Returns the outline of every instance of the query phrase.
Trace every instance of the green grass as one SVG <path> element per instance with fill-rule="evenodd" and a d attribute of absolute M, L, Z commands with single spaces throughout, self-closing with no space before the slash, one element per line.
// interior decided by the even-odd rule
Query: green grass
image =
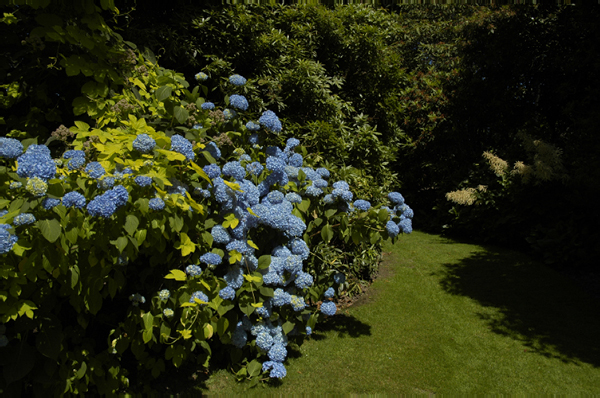
<path fill-rule="evenodd" d="M 225 371 L 216 372 L 196 387 L 209 394 L 289 394 L 293 393 L 336 394 L 492 393 L 497 394 L 600 394 L 600 301 L 582 291 L 566 278 L 518 253 L 494 248 L 466 244 L 415 231 L 388 248 L 382 275 L 372 286 L 364 303 L 340 313 L 321 326 L 301 348 L 301 355 L 287 360 L 287 377 L 280 383 L 247 390 L 247 384 L 235 382 L 233 376 Z"/>

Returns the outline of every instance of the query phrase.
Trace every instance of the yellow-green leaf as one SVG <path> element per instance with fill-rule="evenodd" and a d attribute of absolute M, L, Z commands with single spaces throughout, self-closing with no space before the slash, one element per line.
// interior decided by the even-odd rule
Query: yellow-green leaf
<path fill-rule="evenodd" d="M 210 183 L 212 182 L 211 180 L 202 168 L 201 168 L 196 164 L 194 162 L 190 161 L 189 164 L 194 171 L 199 174 L 200 178 L 201 177 Z"/>
<path fill-rule="evenodd" d="M 184 281 L 186 280 L 186 276 L 185 272 L 182 271 L 177 269 L 172 269 L 169 274 L 165 276 L 165 279 L 174 279 L 178 281 Z"/>
<path fill-rule="evenodd" d="M 241 190 L 240 185 L 236 183 L 232 183 L 228 181 L 224 180 L 223 182 L 229 187 L 233 190 L 236 191 L 240 192 L 244 192 L 245 191 Z"/>
<path fill-rule="evenodd" d="M 259 250 L 259 248 L 253 241 L 249 240 L 248 239 L 247 243 L 249 246 L 257 250 Z"/>
<path fill-rule="evenodd" d="M 192 337 L 192 332 L 190 330 L 186 329 L 184 330 L 180 330 L 179 332 L 182 336 L 184 339 L 188 339 Z"/>
<path fill-rule="evenodd" d="M 179 245 L 175 246 L 176 249 L 180 249 L 182 254 L 184 257 L 195 251 L 196 247 L 196 246 L 190 239 L 187 234 L 182 232 L 180 235 L 180 240 Z"/>

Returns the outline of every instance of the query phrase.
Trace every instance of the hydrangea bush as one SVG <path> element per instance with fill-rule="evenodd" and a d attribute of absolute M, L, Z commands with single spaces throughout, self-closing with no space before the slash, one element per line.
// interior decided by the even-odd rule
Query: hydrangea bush
<path fill-rule="evenodd" d="M 71 129 L 75 138 L 54 157 L 50 148 L 32 141 L 0 137 L 0 237 L 1 275 L 0 284 L 1 364 L 4 374 L 3 391 L 32 383 L 60 394 L 92 392 L 103 394 L 143 390 L 148 376 L 158 377 L 169 367 L 195 366 L 208 367 L 212 357 L 226 358 L 239 379 L 283 378 L 286 374 L 285 363 L 288 352 L 310 335 L 318 321 L 337 312 L 334 298 L 347 284 L 345 275 L 325 260 L 325 248 L 367 242 L 376 245 L 403 232 L 410 233 L 412 212 L 398 192 L 389 194 L 390 208 L 354 197 L 347 182 L 332 180 L 329 170 L 307 163 L 308 152 L 296 138 L 281 139 L 282 124 L 275 113 L 269 110 L 253 114 L 245 97 L 235 92 L 248 81 L 239 74 L 229 77 L 231 95 L 225 99 L 230 108 L 221 108 L 199 95 L 208 91 L 202 84 L 189 91 L 184 78 L 138 57 L 147 67 L 146 72 L 130 78 L 136 87 L 136 95 L 126 89 L 110 100 L 131 102 L 135 111 L 119 112 L 109 109 L 97 117 L 95 128 L 78 121 Z M 210 77 L 202 71 L 195 76 L 199 84 Z"/>

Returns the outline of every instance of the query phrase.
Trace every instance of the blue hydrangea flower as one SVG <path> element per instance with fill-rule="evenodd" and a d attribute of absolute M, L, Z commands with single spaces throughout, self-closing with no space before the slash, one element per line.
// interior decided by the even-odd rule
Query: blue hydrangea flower
<path fill-rule="evenodd" d="M 228 286 L 219 291 L 219 295 L 222 299 L 227 300 L 233 300 L 235 297 L 236 293 L 234 289 L 232 287 Z"/>
<path fill-rule="evenodd" d="M 233 110 L 229 109 L 225 109 L 223 112 L 224 119 L 226 120 L 230 120 L 236 117 L 237 115 L 237 113 Z"/>
<path fill-rule="evenodd" d="M 170 308 L 165 308 L 163 311 L 163 315 L 168 318 L 172 317 L 174 315 L 174 311 Z"/>
<path fill-rule="evenodd" d="M 248 140 L 250 144 L 257 145 L 258 145 L 259 141 L 259 138 L 258 133 L 252 133 L 249 138 Z M 260 125 L 258 125 L 259 127 L 260 129 Z"/>
<path fill-rule="evenodd" d="M 338 181 L 332 184 L 334 189 L 339 189 L 343 191 L 348 191 L 349 189 L 349 185 L 347 182 L 343 181 Z"/>
<path fill-rule="evenodd" d="M 289 158 L 288 163 L 290 165 L 296 167 L 302 167 L 303 163 L 303 159 L 302 155 L 298 153 L 295 153 Z"/>
<path fill-rule="evenodd" d="M 86 201 L 85 197 L 81 194 L 77 192 L 68 192 L 63 196 L 62 201 L 62 202 L 65 207 L 69 207 L 73 206 L 76 208 L 81 209 L 86 206 Z"/>
<path fill-rule="evenodd" d="M 344 191 L 341 193 L 341 197 L 344 201 L 349 202 L 351 201 L 353 197 L 353 193 L 349 191 Z"/>
<path fill-rule="evenodd" d="M 305 289 L 313 285 L 313 277 L 309 274 L 304 272 L 300 272 L 298 276 L 296 277 L 295 281 L 295 285 L 300 289 Z"/>
<path fill-rule="evenodd" d="M 414 212 L 411 208 L 407 206 L 407 207 L 403 212 L 402 214 L 404 217 L 412 219 L 414 216 Z"/>
<path fill-rule="evenodd" d="M 289 192 L 291 193 L 286 194 L 285 199 L 286 200 L 291 203 L 301 203 L 302 201 L 302 197 L 298 194 L 294 192 Z"/>
<path fill-rule="evenodd" d="M 221 175 L 221 171 L 220 167 L 216 164 L 210 164 L 203 167 L 203 171 L 206 173 L 209 178 L 213 179 L 218 177 Z"/>
<path fill-rule="evenodd" d="M 274 133 L 279 133 L 282 129 L 282 125 L 278 117 L 273 111 L 267 110 L 262 115 L 259 119 L 259 123 L 268 130 Z"/>
<path fill-rule="evenodd" d="M 34 215 L 30 213 L 22 213 L 13 218 L 13 223 L 15 226 L 28 225 L 33 223 L 37 220 L 36 219 Z"/>
<path fill-rule="evenodd" d="M 388 233 L 388 235 L 392 238 L 396 237 L 400 232 L 400 228 L 399 227 L 396 223 L 392 221 L 388 221 L 386 225 L 386 229 Z"/>
<path fill-rule="evenodd" d="M 276 172 L 283 172 L 286 165 L 285 164 L 280 158 L 273 156 L 269 156 L 266 161 L 266 165 L 267 169 Z"/>
<path fill-rule="evenodd" d="M 42 202 L 41 204 L 44 209 L 49 210 L 60 204 L 60 199 L 49 198 L 45 198 Z"/>
<path fill-rule="evenodd" d="M 323 179 L 328 178 L 330 177 L 330 173 L 327 169 L 323 168 L 317 168 L 316 171 Z"/>
<path fill-rule="evenodd" d="M 246 81 L 246 79 L 240 75 L 239 74 L 235 74 L 229 77 L 229 82 L 234 85 L 237 86 L 241 86 L 245 85 Z"/>
<path fill-rule="evenodd" d="M 412 220 L 408 218 L 405 218 L 398 223 L 398 227 L 401 228 L 403 233 L 408 234 L 412 233 Z"/>
<path fill-rule="evenodd" d="M 275 306 L 279 307 L 288 304 L 290 304 L 291 299 L 291 295 L 280 288 L 279 288 L 274 291 L 274 296 L 272 299 L 272 304 Z"/>
<path fill-rule="evenodd" d="M 137 306 L 141 303 L 142 304 L 146 302 L 145 297 L 138 293 L 134 294 L 132 294 L 129 298 L 129 299 L 132 303 L 132 305 Z"/>
<path fill-rule="evenodd" d="M 203 72 L 200 72 L 195 75 L 195 79 L 198 81 L 206 81 L 208 79 L 208 75 L 207 74 Z"/>
<path fill-rule="evenodd" d="M 125 205 L 129 199 L 129 194 L 126 188 L 122 185 L 118 185 L 104 195 L 108 194 L 114 202 L 117 208 Z"/>
<path fill-rule="evenodd" d="M 113 187 L 115 182 L 115 178 L 113 177 L 104 177 L 103 179 L 98 182 L 97 187 L 104 190 L 108 190 L 112 188 Z"/>
<path fill-rule="evenodd" d="M 132 144 L 132 148 L 142 153 L 150 153 L 154 149 L 156 145 L 156 141 L 151 137 L 147 134 L 143 133 L 144 134 L 138 134 L 136 138 Z"/>
<path fill-rule="evenodd" d="M 256 313 L 261 317 L 267 319 L 271 317 L 272 313 L 272 306 L 271 301 L 270 299 L 264 302 L 263 301 L 263 306 L 256 309 Z"/>
<path fill-rule="evenodd" d="M 197 124 L 193 125 L 192 129 L 195 130 L 199 130 L 203 128 L 203 125 L 201 124 Z"/>
<path fill-rule="evenodd" d="M 270 377 L 272 378 L 276 378 L 280 379 L 286 376 L 287 373 L 285 367 L 282 363 L 273 361 L 266 361 L 265 363 L 264 361 L 262 368 L 263 372 L 269 371 L 270 369 Z"/>
<path fill-rule="evenodd" d="M 8 158 L 11 159 L 16 158 L 23 153 L 23 145 L 17 139 L 11 138 L 0 137 L 0 157 Z"/>
<path fill-rule="evenodd" d="M 226 244 L 230 242 L 231 238 L 229 234 L 225 228 L 221 225 L 216 225 L 212 228 L 211 232 L 211 236 L 212 236 L 215 243 L 222 244 Z"/>
<path fill-rule="evenodd" d="M 334 278 L 334 282 L 337 284 L 342 284 L 345 282 L 346 278 L 344 274 L 342 273 L 336 273 L 333 278 Z"/>
<path fill-rule="evenodd" d="M 258 333 L 256 339 L 256 343 L 259 348 L 264 351 L 268 351 L 273 344 L 273 338 L 270 333 L 266 330 Z"/>
<path fill-rule="evenodd" d="M 158 295 L 161 300 L 164 301 L 168 300 L 170 297 L 170 292 L 168 289 L 164 289 L 160 291 Z"/>
<path fill-rule="evenodd" d="M 267 195 L 267 199 L 270 203 L 274 204 L 278 204 L 281 203 L 284 199 L 284 195 L 282 192 L 275 190 L 276 191 L 272 191 Z"/>
<path fill-rule="evenodd" d="M 230 105 L 234 108 L 239 109 L 245 112 L 248 108 L 249 104 L 247 100 L 244 96 L 235 94 L 234 94 L 229 97 Z"/>
<path fill-rule="evenodd" d="M 188 265 L 185 270 L 186 274 L 190 276 L 191 277 L 193 277 L 201 275 L 202 271 L 201 267 L 197 265 Z"/>
<path fill-rule="evenodd" d="M 56 165 L 54 161 L 51 157 L 49 149 L 43 145 L 30 145 L 24 154 L 18 156 L 17 161 L 18 162 L 17 173 L 21 178 L 30 177 L 28 178 L 38 177 L 43 180 L 46 181 L 54 177 L 56 173 Z"/>
<path fill-rule="evenodd" d="M 91 178 L 98 179 L 102 177 L 106 172 L 102 165 L 98 162 L 91 162 L 86 166 L 85 171 Z"/>
<path fill-rule="evenodd" d="M 165 206 L 165 202 L 160 198 L 154 198 L 149 200 L 149 208 L 153 210 L 158 211 L 163 210 Z"/>
<path fill-rule="evenodd" d="M 210 102 L 205 102 L 201 104 L 201 108 L 204 110 L 214 110 L 215 108 L 215 107 L 214 103 Z"/>
<path fill-rule="evenodd" d="M 199 299 L 199 300 L 207 303 L 209 301 L 208 296 L 204 293 L 200 291 L 197 291 L 193 293 L 189 301 L 191 303 L 195 303 L 195 299 Z M 207 304 L 199 304 L 203 306 Z"/>
<path fill-rule="evenodd" d="M 38 177 L 28 178 L 26 185 L 26 190 L 30 193 L 36 197 L 41 197 L 45 195 L 48 189 L 48 185 L 45 181 Z"/>
<path fill-rule="evenodd" d="M 242 180 L 245 178 L 246 174 L 246 170 L 242 167 L 240 163 L 238 162 L 232 161 L 234 162 L 229 162 L 224 165 L 222 169 L 222 171 L 223 175 L 227 176 L 231 176 L 235 178 L 237 180 Z"/>
<path fill-rule="evenodd" d="M 104 218 L 109 218 L 116 210 L 117 206 L 110 194 L 113 191 L 107 191 L 106 193 L 97 196 L 88 203 L 87 208 L 88 212 L 93 216 L 100 216 Z"/>
<path fill-rule="evenodd" d="M 222 260 L 221 256 L 215 253 L 206 253 L 200 257 L 199 261 L 204 263 L 208 265 L 217 265 L 221 264 Z"/>
<path fill-rule="evenodd" d="M 214 159 L 218 159 L 221 157 L 221 153 L 219 149 L 215 143 L 213 142 L 209 142 L 206 146 L 205 150 L 209 152 L 209 153 Z"/>
<path fill-rule="evenodd" d="M 326 301 L 328 302 L 323 302 L 321 305 L 320 311 L 325 315 L 329 316 L 333 316 L 337 312 L 337 308 L 335 304 L 331 301 Z"/>
<path fill-rule="evenodd" d="M 13 248 L 14 244 L 18 241 L 18 237 L 8 232 L 9 225 L 5 224 L 0 224 L 0 254 L 8 253 Z"/>
<path fill-rule="evenodd" d="M 183 154 L 187 160 L 194 160 L 195 156 L 193 151 L 193 147 L 191 142 L 185 138 L 179 135 L 173 135 L 171 138 L 171 146 L 170 150 Z"/>
<path fill-rule="evenodd" d="M 224 277 L 224 280 L 227 282 L 228 286 L 229 286 L 235 289 L 239 289 L 242 285 L 244 281 L 243 272 L 241 268 L 236 266 L 237 267 L 233 267 Z"/>
<path fill-rule="evenodd" d="M 304 298 L 294 295 L 292 295 L 290 300 L 290 304 L 291 304 L 294 311 L 301 311 L 305 309 L 306 308 L 306 304 L 304 300 Z"/>
<path fill-rule="evenodd" d="M 135 177 L 134 181 L 138 186 L 143 187 L 149 186 L 151 185 L 153 180 L 151 177 L 145 176 L 139 176 Z"/>
<path fill-rule="evenodd" d="M 306 329 L 306 335 L 309 336 L 312 334 L 312 328 L 310 326 L 306 326 L 305 331 Z"/>
<path fill-rule="evenodd" d="M 307 187 L 305 193 L 309 196 L 316 197 L 322 194 L 323 194 L 323 190 L 314 186 L 315 185 L 312 185 Z M 347 192 L 349 191 L 344 191 Z"/>
<path fill-rule="evenodd" d="M 236 328 L 232 337 L 232 344 L 238 348 L 242 348 L 246 345 L 248 337 L 246 332 L 242 326 L 242 322 L 238 322 L 238 324 Z"/>
<path fill-rule="evenodd" d="M 327 298 L 333 298 L 335 294 L 335 290 L 331 287 L 329 287 L 324 293 L 324 297 Z"/>
<path fill-rule="evenodd" d="M 328 182 L 326 180 L 319 178 L 320 179 L 313 180 L 312 185 L 317 188 L 324 188 L 328 186 Z"/>
<path fill-rule="evenodd" d="M 335 202 L 335 198 L 332 194 L 328 194 L 323 197 L 323 202 L 326 204 L 333 204 Z"/>
<path fill-rule="evenodd" d="M 287 355 L 287 351 L 285 347 L 281 344 L 273 344 L 269 350 L 268 353 L 269 359 L 276 362 L 283 362 L 285 359 Z"/>
<path fill-rule="evenodd" d="M 296 138 L 289 138 L 286 142 L 286 149 L 291 151 L 292 150 L 296 147 L 300 145 L 300 141 Z"/>
<path fill-rule="evenodd" d="M 260 124 L 258 124 L 252 121 L 250 121 L 245 124 L 246 128 L 251 131 L 258 131 L 260 128 Z M 253 143 L 258 143 L 256 142 L 250 142 Z"/>
<path fill-rule="evenodd" d="M 371 206 L 370 202 L 369 202 L 365 200 L 356 200 L 354 203 L 354 207 L 362 211 L 367 211 L 369 210 Z"/>
<path fill-rule="evenodd" d="M 400 205 L 404 204 L 404 199 L 402 195 L 400 193 L 396 192 L 392 192 L 388 194 L 388 197 L 391 202 L 395 204 Z"/>
<path fill-rule="evenodd" d="M 9 189 L 18 189 L 22 187 L 22 183 L 19 181 L 12 181 L 9 185 Z"/>
<path fill-rule="evenodd" d="M 259 162 L 253 162 L 251 163 L 246 165 L 246 170 L 249 174 L 257 176 L 261 174 L 264 168 L 263 167 Z"/>

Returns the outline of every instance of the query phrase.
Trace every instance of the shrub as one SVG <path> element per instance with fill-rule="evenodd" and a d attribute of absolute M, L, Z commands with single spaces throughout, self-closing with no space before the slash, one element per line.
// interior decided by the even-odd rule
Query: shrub
<path fill-rule="evenodd" d="M 375 247 L 384 239 L 394 239 L 400 230 L 409 233 L 412 210 L 392 194 L 393 210 L 356 201 L 347 182 L 330 180 L 330 172 L 312 163 L 308 151 L 293 137 L 278 147 L 281 124 L 275 112 L 265 111 L 260 118 L 238 106 L 236 111 L 219 107 L 205 107 L 208 88 L 201 84 L 188 91 L 189 84 L 177 73 L 161 68 L 137 53 L 138 68 L 132 70 L 122 91 L 113 93 L 110 103 L 129 105 L 127 112 L 112 108 L 100 112 L 94 107 L 107 107 L 103 100 L 87 103 L 87 114 L 94 119 L 95 128 L 78 120 L 70 130 L 74 136 L 61 158 L 52 158 L 48 147 L 33 140 L 4 139 L 1 144 L 0 186 L 2 279 L 0 283 L 1 363 L 4 375 L 2 391 L 14 393 L 29 388 L 60 394 L 136 392 L 149 391 L 149 377 L 159 377 L 168 367 L 209 366 L 213 358 L 226 358 L 238 378 L 259 381 L 261 375 L 284 378 L 286 353 L 301 343 L 321 318 L 335 314 L 330 288 L 340 294 L 350 283 L 339 269 L 363 242 Z M 240 102 L 242 79 L 232 77 L 225 102 L 233 97 Z M 347 272 L 358 274 L 378 260 L 371 255 Z M 346 261 L 331 261 L 330 254 L 346 256 Z M 385 226 L 391 222 L 398 227 L 393 232 Z M 22 186 L 10 189 L 12 182 L 20 182 Z"/>

